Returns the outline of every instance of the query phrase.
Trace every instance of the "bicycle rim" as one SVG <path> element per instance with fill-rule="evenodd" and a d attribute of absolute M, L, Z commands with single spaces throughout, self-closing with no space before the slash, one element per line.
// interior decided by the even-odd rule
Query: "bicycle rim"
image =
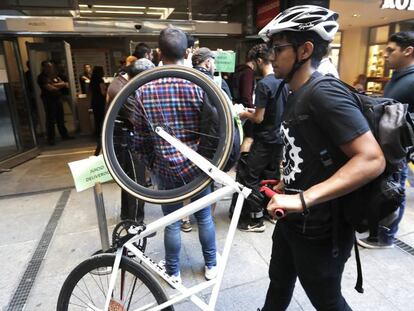
<path fill-rule="evenodd" d="M 112 254 L 96 255 L 86 260 L 80 264 L 73 270 L 65 281 L 60 292 L 58 300 L 57 309 L 59 311 L 98 310 L 103 310 L 107 293 L 113 265 L 115 260 L 115 255 Z M 127 258 L 123 257 L 121 261 L 116 283 L 110 302 L 110 310 L 122 311 L 133 310 L 147 310 L 168 300 L 162 288 L 159 283 L 147 270 L 137 263 Z M 173 307 L 169 307 L 163 310 L 169 311 L 173 311 Z"/>
<path fill-rule="evenodd" d="M 217 110 L 219 118 L 219 132 L 220 138 L 218 145 L 210 162 L 214 165 L 221 169 L 225 166 L 230 153 L 233 141 L 233 119 L 228 100 L 219 87 L 206 75 L 196 70 L 180 66 L 165 66 L 146 71 L 140 74 L 130 81 L 115 98 L 107 112 L 104 123 L 102 137 L 103 155 L 109 171 L 114 179 L 124 190 L 138 198 L 151 203 L 160 204 L 167 204 L 182 201 L 194 196 L 208 185 L 212 181 L 207 174 L 202 173 L 192 181 L 173 189 L 165 190 L 161 190 L 154 188 L 149 188 L 144 185 L 138 183 L 125 172 L 120 164 L 115 151 L 113 138 L 116 119 L 121 107 L 128 101 L 128 97 L 141 87 L 147 83 L 161 78 L 168 77 L 183 79 L 191 82 L 201 87 L 204 92 L 211 100 Z"/>

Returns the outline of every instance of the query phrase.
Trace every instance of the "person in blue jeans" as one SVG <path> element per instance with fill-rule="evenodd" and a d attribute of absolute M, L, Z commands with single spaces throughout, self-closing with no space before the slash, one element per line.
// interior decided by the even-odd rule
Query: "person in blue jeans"
<path fill-rule="evenodd" d="M 217 271 L 215 231 L 215 225 L 212 216 L 211 205 L 193 214 L 194 215 L 198 223 L 199 240 L 202 247 L 202 251 L 205 262 L 205 278 L 208 280 L 215 278 Z M 165 227 L 164 234 L 164 238 L 166 271 L 169 275 L 177 277 L 180 281 L 180 261 L 179 259 L 181 247 L 181 221 L 176 221 L 176 222 Z M 174 204 L 161 206 L 164 215 L 170 214 L 183 207 L 183 202 Z M 169 183 L 161 180 L 157 180 L 159 189 L 165 190 L 178 187 L 180 184 Z M 191 199 L 192 202 L 212 192 L 209 185 L 207 188 Z"/>
<path fill-rule="evenodd" d="M 168 132 L 194 150 L 198 150 L 204 140 L 202 134 L 202 113 L 205 102 L 205 94 L 202 88 L 188 80 L 172 77 L 164 77 L 149 82 L 142 86 L 136 91 L 134 100 L 130 109 L 130 120 L 133 125 L 134 134 L 133 147 L 140 159 L 151 172 L 152 181 L 161 189 L 172 189 L 190 183 L 202 173 L 200 169 L 173 146 L 151 130 L 158 124 L 164 125 Z M 207 207 L 195 213 L 199 228 L 199 235 L 205 262 L 205 278 L 209 280 L 215 278 L 217 274 L 215 228 L 211 212 L 211 207 Z M 161 31 L 159 38 L 159 46 L 163 63 L 167 65 L 183 64 L 184 57 L 187 46 L 187 37 L 180 29 L 169 27 Z M 179 259 L 181 245 L 180 232 L 180 221 L 165 227 L 165 262 L 166 272 L 177 282 L 181 282 Z M 163 214 L 167 215 L 183 207 L 183 202 L 162 206 Z M 210 187 L 191 198 L 195 200 L 209 193 Z"/>

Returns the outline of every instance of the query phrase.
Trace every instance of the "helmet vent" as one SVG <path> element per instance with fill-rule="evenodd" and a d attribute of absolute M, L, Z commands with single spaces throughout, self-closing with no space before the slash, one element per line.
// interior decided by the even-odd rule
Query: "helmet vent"
<path fill-rule="evenodd" d="M 299 20 L 296 22 L 305 23 L 310 23 L 320 20 L 320 17 L 309 16 L 309 17 L 300 18 L 300 22 Z"/>

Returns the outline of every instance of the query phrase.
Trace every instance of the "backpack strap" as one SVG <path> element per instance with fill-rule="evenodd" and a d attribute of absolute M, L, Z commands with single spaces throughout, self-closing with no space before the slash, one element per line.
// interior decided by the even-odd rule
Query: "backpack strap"
<path fill-rule="evenodd" d="M 330 175 L 333 175 L 336 171 L 335 164 L 328 150 L 326 143 L 321 138 L 323 134 L 320 128 L 315 123 L 310 120 L 309 121 L 306 128 L 303 126 L 305 122 L 300 122 L 311 118 L 309 115 L 304 115 L 298 116 L 294 110 L 294 115 L 298 122 L 296 122 L 297 128 L 301 135 L 313 154 L 318 157 L 323 166 Z M 332 255 L 335 259 L 339 254 L 338 242 L 339 220 L 339 200 L 336 199 L 331 201 L 331 209 L 333 225 L 332 238 L 332 242 L 333 246 L 332 251 Z M 338 81 L 347 87 L 351 92 L 354 91 L 358 92 L 353 87 L 332 76 L 328 75 L 326 76 L 318 77 L 311 81 L 307 86 L 307 91 L 298 99 L 299 105 L 303 102 L 308 102 L 307 98 L 318 84 L 323 81 Z M 356 241 L 355 232 L 354 233 L 354 246 L 357 269 L 357 281 L 354 289 L 360 293 L 364 293 L 363 284 L 362 267 L 360 259 L 358 246 Z"/>

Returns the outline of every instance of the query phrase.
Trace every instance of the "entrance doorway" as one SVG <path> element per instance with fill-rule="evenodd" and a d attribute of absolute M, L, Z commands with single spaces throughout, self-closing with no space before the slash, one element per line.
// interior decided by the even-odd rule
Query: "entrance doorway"
<path fill-rule="evenodd" d="M 61 79 L 69 83 L 69 89 L 62 92 L 62 96 L 66 129 L 67 128 L 70 134 L 79 131 L 79 123 L 76 110 L 76 89 L 70 46 L 66 41 L 60 41 L 62 42 L 40 43 L 36 43 L 26 42 L 27 50 L 30 64 L 32 79 L 32 83 L 39 121 L 38 129 L 39 133 L 46 134 L 46 121 L 43 103 L 40 97 L 41 91 L 37 83 L 37 78 L 41 71 L 41 65 L 42 61 L 49 60 L 54 64 Z"/>

